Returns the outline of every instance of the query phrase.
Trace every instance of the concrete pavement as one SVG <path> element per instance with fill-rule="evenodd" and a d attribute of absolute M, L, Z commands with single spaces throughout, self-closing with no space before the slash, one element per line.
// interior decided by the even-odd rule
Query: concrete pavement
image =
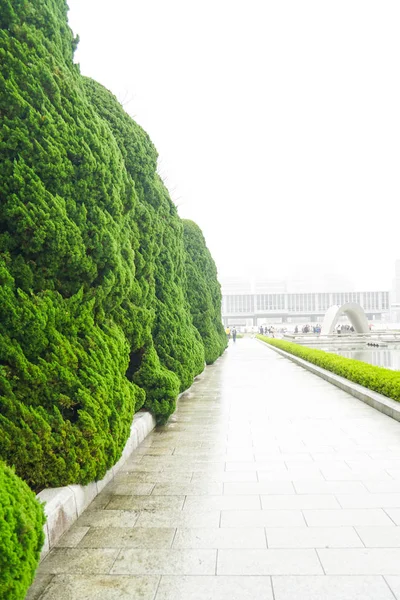
<path fill-rule="evenodd" d="M 166 426 L 156 429 L 132 455 L 114 481 L 106 487 L 42 563 L 35 582 L 28 595 L 28 600 L 321 600 L 400 600 L 400 424 L 282 357 L 255 340 L 239 339 L 181 398 L 178 409 Z"/>

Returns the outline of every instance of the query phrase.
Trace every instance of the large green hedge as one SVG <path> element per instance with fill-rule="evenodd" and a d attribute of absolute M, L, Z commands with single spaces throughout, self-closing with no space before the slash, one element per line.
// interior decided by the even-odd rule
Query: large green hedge
<path fill-rule="evenodd" d="M 27 591 L 33 580 L 40 556 L 40 552 L 44 542 L 43 525 L 45 520 L 43 508 L 36 500 L 35 495 L 23 481 L 16 476 L 14 472 L 0 461 L 0 598 L 4 600 L 24 600 Z"/>
<path fill-rule="evenodd" d="M 178 386 L 181 391 L 190 386 L 194 377 L 204 369 L 204 347 L 191 319 L 190 310 L 185 294 L 185 253 L 182 222 L 172 201 L 156 170 L 157 162 L 157 153 L 148 136 L 126 113 L 110 92 L 93 80 L 85 79 L 85 89 L 99 115 L 108 123 L 121 152 L 127 172 L 134 182 L 137 195 L 138 247 L 136 251 L 136 275 L 141 291 L 141 302 L 149 318 L 150 329 L 147 334 L 152 335 L 155 349 L 161 362 L 161 372 L 156 376 L 158 369 L 151 358 L 146 362 L 147 352 L 153 353 L 151 343 L 142 345 L 144 360 L 143 367 L 134 379 L 140 386 L 150 374 L 147 363 L 152 362 L 151 372 L 157 380 L 150 390 L 150 396 L 164 391 L 165 415 L 159 414 L 159 419 L 167 418 L 174 408 L 174 399 L 169 407 L 167 398 L 176 397 L 176 380 L 170 381 L 174 386 L 167 385 L 165 368 L 177 375 L 179 380 Z M 160 386 L 159 377 L 163 378 L 165 384 Z"/>
<path fill-rule="evenodd" d="M 204 344 L 192 320 L 187 294 L 183 224 L 157 172 L 157 154 L 147 134 L 121 108 L 115 98 L 100 85 L 81 76 L 78 66 L 72 62 L 76 42 L 67 24 L 67 12 L 65 0 L 1 0 L 0 5 L 0 113 L 1 119 L 0 147 L 0 456 L 35 489 L 97 480 L 118 460 L 127 438 L 134 412 L 144 406 L 153 412 L 159 422 L 164 422 L 175 408 L 176 397 L 204 367 Z"/>
<path fill-rule="evenodd" d="M 213 363 L 223 352 L 227 345 L 227 339 L 221 319 L 221 288 L 217 278 L 217 272 L 215 263 L 207 247 L 201 229 L 192 221 L 184 219 L 184 238 L 186 254 L 187 294 L 194 325 L 201 335 L 205 349 L 205 359 L 207 364 Z"/>
<path fill-rule="evenodd" d="M 400 401 L 400 372 L 376 366 L 360 361 L 339 356 L 331 353 L 316 349 L 309 348 L 298 344 L 264 336 L 259 334 L 257 337 L 268 344 L 274 346 L 343 377 L 397 401 Z"/>

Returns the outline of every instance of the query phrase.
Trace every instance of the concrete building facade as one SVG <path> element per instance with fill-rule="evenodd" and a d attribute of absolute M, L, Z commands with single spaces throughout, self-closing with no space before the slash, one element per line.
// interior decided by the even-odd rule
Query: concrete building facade
<path fill-rule="evenodd" d="M 235 324 L 239 326 L 256 326 L 270 322 L 280 322 L 285 323 L 306 320 L 313 322 L 321 321 L 329 307 L 333 305 L 342 305 L 348 303 L 359 303 L 363 308 L 369 320 L 390 320 L 390 291 L 331 292 L 291 293 L 283 291 L 276 293 L 227 293 L 223 289 L 222 308 L 223 321 L 225 325 Z"/>
<path fill-rule="evenodd" d="M 348 281 L 337 274 L 328 274 L 323 277 L 324 289 L 320 291 L 316 287 L 318 280 L 312 281 L 309 273 L 302 277 L 285 280 L 261 278 L 251 279 L 232 277 L 222 281 L 222 315 L 224 324 L 251 327 L 267 323 L 321 322 L 327 310 L 334 305 L 341 306 L 348 303 L 358 303 L 364 310 L 369 321 L 375 320 L 390 323 L 400 323 L 400 258 L 394 264 L 394 277 L 391 290 L 378 290 L 354 291 Z"/>

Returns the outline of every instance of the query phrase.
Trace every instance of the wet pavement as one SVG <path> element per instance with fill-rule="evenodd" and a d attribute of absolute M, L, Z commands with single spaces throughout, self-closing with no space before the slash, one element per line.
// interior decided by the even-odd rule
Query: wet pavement
<path fill-rule="evenodd" d="M 275 353 L 256 339 L 239 339 L 180 399 L 178 409 L 167 425 L 152 432 L 125 464 L 117 476 L 94 501 L 43 562 L 27 598 L 31 600 L 323 600 L 400 600 L 400 424 Z"/>

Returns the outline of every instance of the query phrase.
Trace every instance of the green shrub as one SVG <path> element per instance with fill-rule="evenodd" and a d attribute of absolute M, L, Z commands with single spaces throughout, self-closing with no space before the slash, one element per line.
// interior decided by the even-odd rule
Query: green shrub
<path fill-rule="evenodd" d="M 364 362 L 335 355 L 321 350 L 313 349 L 290 342 L 258 335 L 258 339 L 323 368 L 381 394 L 400 402 L 400 372 L 368 364 Z"/>
<path fill-rule="evenodd" d="M 37 501 L 34 494 L 24 482 L 7 466 L 0 462 L 0 598 L 7 600 L 24 600 L 27 591 L 33 580 L 40 556 L 40 552 L 44 541 L 43 527 L 45 520 L 43 508 Z"/>
<path fill-rule="evenodd" d="M 227 339 L 222 322 L 221 313 L 221 288 L 217 278 L 216 266 L 208 249 L 201 229 L 192 221 L 184 220 L 184 239 L 186 254 L 186 273 L 187 277 L 186 290 L 193 322 L 200 334 L 205 348 L 205 360 L 207 364 L 213 363 L 224 351 L 227 345 Z"/>
<path fill-rule="evenodd" d="M 129 432 L 134 412 L 144 406 L 155 414 L 158 422 L 164 422 L 174 410 L 178 392 L 188 387 L 204 366 L 204 346 L 192 319 L 186 293 L 185 253 L 182 222 L 157 172 L 157 153 L 147 134 L 125 113 L 112 94 L 95 82 L 83 77 L 72 59 L 76 42 L 68 26 L 65 0 L 3 0 L 0 9 L 0 113 L 2 121 L 0 144 L 0 459 L 15 466 L 16 472 L 36 490 L 76 483 L 84 484 L 102 477 L 120 456 Z"/>
<path fill-rule="evenodd" d="M 138 201 L 135 214 L 138 225 L 138 237 L 135 255 L 136 277 L 140 287 L 141 301 L 149 317 L 148 337 L 143 344 L 143 354 L 151 348 L 150 334 L 159 362 L 152 351 L 151 372 L 146 367 L 146 377 L 135 377 L 133 381 L 148 381 L 146 391 L 150 392 L 149 397 L 154 398 L 156 387 L 159 398 L 164 393 L 164 399 L 161 404 L 157 401 L 155 413 L 158 420 L 164 421 L 175 408 L 176 379 L 166 375 L 166 369 L 179 378 L 179 390 L 183 391 L 191 385 L 194 377 L 204 369 L 204 348 L 200 337 L 192 321 L 190 309 L 185 293 L 185 252 L 182 222 L 170 197 L 157 172 L 157 153 L 148 136 L 125 112 L 113 95 L 97 82 L 86 78 L 84 82 L 87 94 L 100 117 L 108 123 L 123 157 L 126 170 L 134 182 Z M 164 382 L 163 387 L 159 388 L 160 380 Z M 154 380 L 150 383 L 152 373 Z M 145 405 L 151 407 L 151 402 Z"/>

